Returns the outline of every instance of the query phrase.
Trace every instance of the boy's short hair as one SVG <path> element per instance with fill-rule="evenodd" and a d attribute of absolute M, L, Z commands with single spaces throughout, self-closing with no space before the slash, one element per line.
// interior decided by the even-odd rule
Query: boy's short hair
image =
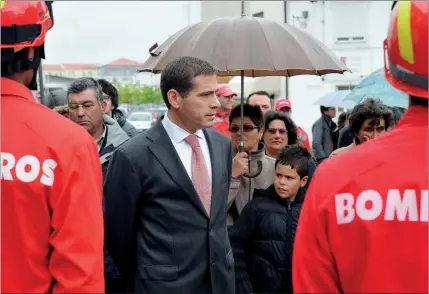
<path fill-rule="evenodd" d="M 309 161 L 311 158 L 311 156 L 307 149 L 303 146 L 298 144 L 288 145 L 282 150 L 275 163 L 275 168 L 279 164 L 290 166 L 296 170 L 301 179 L 306 176 L 308 176 L 309 168 Z"/>

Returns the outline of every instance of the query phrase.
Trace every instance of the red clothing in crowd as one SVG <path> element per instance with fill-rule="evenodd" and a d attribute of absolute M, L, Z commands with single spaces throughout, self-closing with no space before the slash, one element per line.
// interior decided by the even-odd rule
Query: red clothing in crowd
<path fill-rule="evenodd" d="M 224 115 L 218 112 L 217 111 L 215 121 L 213 127 L 213 128 L 222 133 L 228 137 L 230 137 L 229 126 L 229 112 L 225 114 Z"/>

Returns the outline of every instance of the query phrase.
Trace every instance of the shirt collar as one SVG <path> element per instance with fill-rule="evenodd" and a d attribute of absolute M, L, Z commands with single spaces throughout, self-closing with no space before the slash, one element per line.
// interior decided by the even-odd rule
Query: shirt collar
<path fill-rule="evenodd" d="M 163 120 L 163 124 L 166 131 L 168 135 L 174 142 L 179 143 L 185 139 L 190 135 L 191 135 L 189 132 L 178 126 L 169 119 L 168 115 L 168 111 L 164 114 Z M 204 135 L 202 130 L 200 129 L 195 132 L 195 134 L 199 139 L 204 138 Z"/>
<path fill-rule="evenodd" d="M 98 145 L 100 146 L 105 138 L 106 134 L 106 126 L 107 125 L 103 124 L 103 128 L 104 130 L 102 135 L 97 141 L 97 145 Z"/>
<path fill-rule="evenodd" d="M 15 96 L 19 97 L 24 98 L 32 102 L 36 103 L 33 95 L 31 91 L 24 85 L 13 80 L 7 78 L 1 77 L 1 94 L 7 96 Z"/>

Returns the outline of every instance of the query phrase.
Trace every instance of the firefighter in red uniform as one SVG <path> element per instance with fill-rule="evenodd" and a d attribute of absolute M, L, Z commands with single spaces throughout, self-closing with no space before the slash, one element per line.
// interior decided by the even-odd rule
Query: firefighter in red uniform
<path fill-rule="evenodd" d="M 91 293 L 104 293 L 102 193 L 102 181 L 100 161 L 95 143 L 84 129 L 44 106 L 35 102 L 31 90 L 36 89 L 36 73 L 44 54 L 44 42 L 46 33 L 53 25 L 51 3 L 42 1 L 1 1 L 1 165 L 0 169 L 1 183 L 1 293 L 12 293 L 82 292 Z"/>
<path fill-rule="evenodd" d="M 391 14 L 388 36 L 384 44 L 387 55 L 385 59 L 385 70 L 387 79 L 394 87 L 409 94 L 409 109 L 396 129 L 334 158 L 327 160 L 318 168 L 308 191 L 298 225 L 293 257 L 293 272 L 294 292 L 302 293 L 428 293 L 428 68 L 428 1 L 398 1 Z"/>

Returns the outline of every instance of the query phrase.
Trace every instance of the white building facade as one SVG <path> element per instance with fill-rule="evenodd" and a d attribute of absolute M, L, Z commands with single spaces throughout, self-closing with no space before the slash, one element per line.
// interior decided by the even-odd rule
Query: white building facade
<path fill-rule="evenodd" d="M 321 41 L 337 55 L 350 69 L 353 73 L 342 75 L 332 74 L 324 77 L 312 76 L 298 76 L 289 78 L 287 95 L 293 105 L 293 119 L 311 135 L 311 127 L 314 121 L 320 116 L 319 107 L 313 104 L 316 99 L 329 92 L 351 88 L 355 85 L 366 75 L 383 66 L 383 41 L 387 34 L 387 29 L 392 1 L 245 1 L 245 11 L 247 15 L 252 15 L 285 23 L 285 10 L 287 14 L 287 22 L 306 31 Z M 241 15 L 241 1 L 201 1 L 201 20 L 206 21 L 218 17 Z M 286 83 L 284 77 L 278 80 L 280 97 L 286 97 Z"/>

